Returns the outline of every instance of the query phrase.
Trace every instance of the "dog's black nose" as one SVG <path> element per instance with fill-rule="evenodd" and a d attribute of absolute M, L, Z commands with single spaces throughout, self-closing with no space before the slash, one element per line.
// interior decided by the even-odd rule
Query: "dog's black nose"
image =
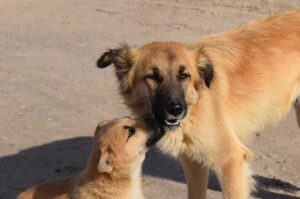
<path fill-rule="evenodd" d="M 167 107 L 167 112 L 172 115 L 175 116 L 180 116 L 178 115 L 182 114 L 183 110 L 183 105 L 179 102 L 175 102 L 171 101 L 171 103 L 170 101 Z"/>

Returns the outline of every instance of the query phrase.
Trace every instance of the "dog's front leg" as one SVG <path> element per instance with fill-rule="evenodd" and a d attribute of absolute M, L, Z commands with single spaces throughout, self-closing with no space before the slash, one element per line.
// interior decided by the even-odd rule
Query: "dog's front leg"
<path fill-rule="evenodd" d="M 223 192 L 224 199 L 248 199 L 250 195 L 251 186 L 252 180 L 249 169 L 248 168 L 248 164 L 247 160 L 249 160 L 252 156 L 251 152 L 247 150 L 243 147 L 235 147 L 230 151 L 228 152 L 222 157 L 219 158 L 223 161 L 219 164 L 219 168 L 215 168 L 218 175 Z"/>
<path fill-rule="evenodd" d="M 206 197 L 207 188 L 208 182 L 209 171 L 208 167 L 203 164 L 197 162 L 192 160 L 188 157 L 184 155 L 181 155 L 181 160 L 185 175 L 188 187 L 188 199 L 205 199 Z"/>

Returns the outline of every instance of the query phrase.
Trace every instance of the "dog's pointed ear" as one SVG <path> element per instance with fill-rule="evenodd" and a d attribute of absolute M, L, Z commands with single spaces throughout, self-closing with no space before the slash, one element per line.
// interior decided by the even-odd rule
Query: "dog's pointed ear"
<path fill-rule="evenodd" d="M 138 51 L 134 48 L 130 48 L 126 43 L 125 45 L 123 45 L 119 48 L 115 49 L 111 49 L 103 53 L 99 59 L 97 61 L 97 66 L 100 68 L 104 68 L 112 64 L 115 67 L 116 75 L 120 83 L 121 92 L 125 92 L 129 91 L 130 86 L 130 82 L 127 80 L 131 78 L 128 78 L 130 70 L 134 64 L 137 52 Z"/>
<path fill-rule="evenodd" d="M 109 161 L 109 154 L 110 156 L 108 149 L 108 148 L 109 147 L 105 146 L 101 149 L 101 155 L 99 160 L 97 169 L 99 173 L 111 173 L 113 171 L 113 167 L 112 162 Z"/>
<path fill-rule="evenodd" d="M 205 84 L 209 89 L 214 78 L 214 69 L 212 61 L 207 57 L 203 51 L 203 49 L 200 49 L 198 52 L 198 71 L 200 76 L 204 81 Z"/>

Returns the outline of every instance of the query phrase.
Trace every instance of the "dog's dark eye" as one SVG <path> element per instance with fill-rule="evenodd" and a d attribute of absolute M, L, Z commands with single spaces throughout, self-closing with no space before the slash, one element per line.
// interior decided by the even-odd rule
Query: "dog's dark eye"
<path fill-rule="evenodd" d="M 179 70 L 178 79 L 180 80 L 184 80 L 188 78 L 189 77 L 191 76 L 186 72 L 186 71 L 184 66 L 180 66 Z"/>
<path fill-rule="evenodd" d="M 136 130 L 134 127 L 128 126 L 124 126 L 124 128 L 128 130 L 128 139 L 127 140 L 135 134 Z"/>
<path fill-rule="evenodd" d="M 136 132 L 135 128 L 131 127 L 129 127 L 128 132 L 128 138 L 132 137 L 135 133 Z"/>
<path fill-rule="evenodd" d="M 181 73 L 183 74 L 179 74 L 179 79 L 182 80 L 183 80 L 189 77 L 190 75 L 186 73 Z"/>

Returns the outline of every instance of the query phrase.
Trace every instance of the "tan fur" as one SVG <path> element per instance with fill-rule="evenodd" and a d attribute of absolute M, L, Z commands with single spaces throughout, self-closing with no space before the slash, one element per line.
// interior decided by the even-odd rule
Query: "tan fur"
<path fill-rule="evenodd" d="M 300 10 L 298 10 L 275 15 L 265 19 L 253 21 L 248 24 L 230 32 L 215 35 L 201 39 L 197 42 L 188 45 L 174 42 L 154 42 L 138 48 L 125 48 L 121 50 L 121 56 L 114 62 L 120 82 L 121 91 L 127 105 L 137 114 L 144 113 L 150 109 L 150 99 L 158 85 L 150 79 L 145 78 L 153 66 L 158 67 L 164 77 L 164 72 L 170 67 L 175 78 L 179 66 L 183 64 L 191 75 L 191 79 L 181 82 L 185 92 L 185 99 L 188 106 L 188 113 L 181 123 L 181 127 L 167 133 L 157 145 L 163 151 L 176 156 L 180 155 L 188 184 L 189 199 L 205 199 L 208 173 L 208 168 L 213 168 L 218 176 L 222 187 L 225 199 L 245 199 L 249 197 L 250 190 L 253 186 L 247 163 L 253 155 L 243 144 L 256 132 L 262 129 L 266 124 L 275 123 L 285 116 L 300 93 Z M 215 74 L 209 89 L 205 86 L 197 71 L 211 61 Z M 103 58 L 98 61 L 98 66 L 102 68 L 107 66 L 110 62 L 103 62 Z M 298 119 L 300 125 L 300 107 L 297 103 L 296 107 Z M 121 76 L 118 72 L 121 68 L 123 72 Z"/>
<path fill-rule="evenodd" d="M 63 178 L 54 181 L 48 182 L 29 188 L 18 196 L 17 199 L 143 199 L 143 195 L 141 189 L 141 167 L 146 151 L 146 142 L 149 136 L 144 124 L 139 121 L 126 118 L 122 119 L 114 120 L 103 125 L 99 125 L 95 132 L 93 148 L 86 168 L 82 173 L 76 176 Z M 100 159 L 103 158 L 104 154 L 107 154 L 107 158 L 103 164 L 107 163 L 111 170 L 103 171 L 106 168 L 100 168 Z M 136 133 L 128 139 L 128 129 L 123 128 L 126 126 L 132 126 L 136 129 Z"/>

